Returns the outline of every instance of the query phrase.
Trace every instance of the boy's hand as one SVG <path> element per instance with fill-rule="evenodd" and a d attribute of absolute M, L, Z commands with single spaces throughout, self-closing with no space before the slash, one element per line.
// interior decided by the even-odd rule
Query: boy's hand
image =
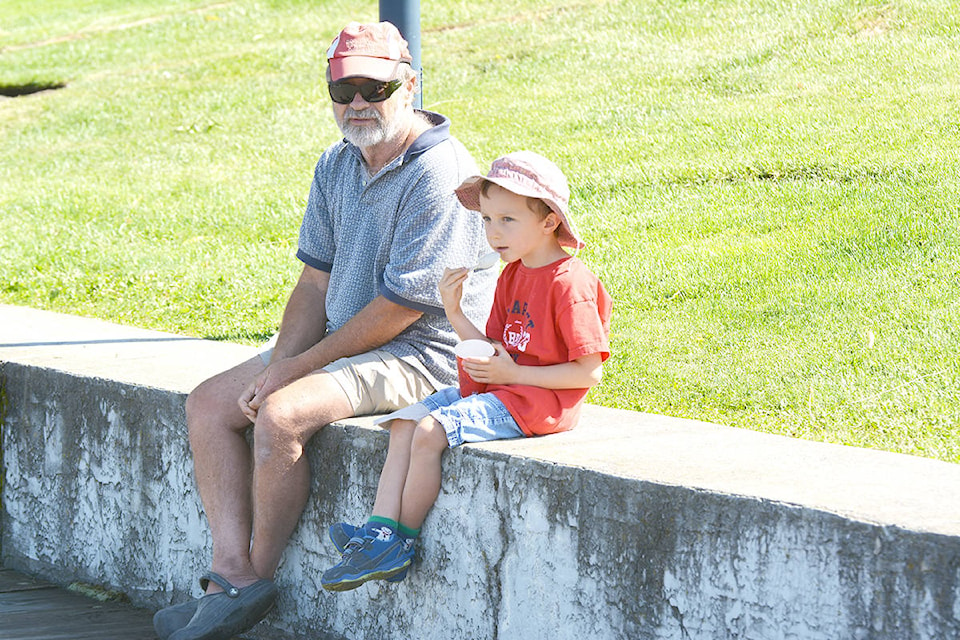
<path fill-rule="evenodd" d="M 464 267 L 452 269 L 448 268 L 445 269 L 438 286 L 442 302 L 445 310 L 448 315 L 459 311 L 462 297 L 462 290 L 463 284 L 469 274 L 469 270 Z"/>
<path fill-rule="evenodd" d="M 487 384 L 515 384 L 520 367 L 500 343 L 493 343 L 496 352 L 493 357 L 483 358 L 463 358 L 463 368 L 475 382 Z"/>

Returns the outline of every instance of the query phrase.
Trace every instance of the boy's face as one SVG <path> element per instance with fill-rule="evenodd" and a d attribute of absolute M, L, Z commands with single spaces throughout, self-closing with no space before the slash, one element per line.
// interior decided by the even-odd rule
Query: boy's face
<path fill-rule="evenodd" d="M 480 194 L 480 209 L 487 240 L 491 247 L 499 253 L 503 261 L 509 263 L 520 259 L 528 267 L 542 266 L 556 260 L 556 249 L 562 251 L 553 232 L 559 222 L 554 212 L 542 217 L 531 209 L 527 198 L 516 194 L 492 183 L 485 194 Z"/>

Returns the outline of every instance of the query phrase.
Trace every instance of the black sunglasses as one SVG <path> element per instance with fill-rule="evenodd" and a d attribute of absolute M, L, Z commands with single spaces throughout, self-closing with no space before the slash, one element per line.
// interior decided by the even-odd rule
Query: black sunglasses
<path fill-rule="evenodd" d="M 337 82 L 328 83 L 328 88 L 331 99 L 337 104 L 350 104 L 358 92 L 366 102 L 372 103 L 385 101 L 403 84 L 399 78 L 389 81 L 381 81 L 373 80 L 357 85 L 342 80 Z"/>

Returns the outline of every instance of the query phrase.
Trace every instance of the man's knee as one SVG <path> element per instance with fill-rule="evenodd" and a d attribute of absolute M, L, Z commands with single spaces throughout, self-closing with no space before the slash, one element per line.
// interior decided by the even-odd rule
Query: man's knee
<path fill-rule="evenodd" d="M 258 357 L 236 367 L 205 380 L 188 395 L 185 407 L 188 427 L 191 432 L 208 428 L 227 428 L 234 430 L 246 428 L 250 424 L 241 411 L 238 402 L 246 387 L 264 367 Z"/>
<path fill-rule="evenodd" d="M 255 433 L 262 436 L 283 439 L 287 433 L 293 431 L 298 420 L 297 409 L 295 404 L 284 400 L 283 394 L 275 393 L 265 399 L 257 411 L 257 417 Z"/>
<path fill-rule="evenodd" d="M 207 390 L 208 380 L 190 392 L 186 399 L 185 408 L 188 424 L 192 421 L 193 418 L 199 415 L 203 415 L 207 413 L 211 394 Z"/>
<path fill-rule="evenodd" d="M 274 393 L 265 400 L 258 410 L 256 423 L 254 429 L 254 452 L 257 462 L 263 462 L 276 456 L 295 459 L 299 458 L 306 443 L 324 424 L 317 420 L 311 412 L 305 412 L 302 404 L 291 400 L 282 393 Z"/>
<path fill-rule="evenodd" d="M 210 379 L 197 386 L 187 397 L 185 407 L 188 428 L 191 432 L 203 427 L 203 425 L 220 423 L 228 415 L 240 412 L 236 401 L 239 396 L 230 403 L 224 392 L 216 383 L 216 379 Z"/>

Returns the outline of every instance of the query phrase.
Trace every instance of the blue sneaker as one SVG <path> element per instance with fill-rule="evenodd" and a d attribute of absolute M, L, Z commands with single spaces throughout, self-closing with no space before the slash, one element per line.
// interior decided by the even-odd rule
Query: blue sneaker
<path fill-rule="evenodd" d="M 363 537 L 365 527 L 352 525 L 348 523 L 341 522 L 330 526 L 328 532 L 330 539 L 337 550 L 341 555 L 345 553 L 347 546 L 351 539 L 358 537 Z M 398 573 L 390 577 L 386 578 L 386 581 L 394 583 L 402 581 L 406 577 L 409 567 L 407 567 Z"/>
<path fill-rule="evenodd" d="M 346 545 L 344 556 L 341 561 L 322 575 L 321 584 L 324 589 L 332 591 L 345 591 L 355 589 L 367 581 L 377 579 L 388 579 L 407 569 L 411 563 L 413 555 L 413 541 L 406 541 L 395 535 L 374 537 L 370 535 L 352 538 Z"/>
<path fill-rule="evenodd" d="M 347 545 L 352 538 L 357 537 L 362 537 L 363 533 L 363 526 L 355 526 L 348 523 L 341 522 L 330 526 L 328 530 L 329 537 L 337 550 L 341 555 L 345 552 Z"/>

